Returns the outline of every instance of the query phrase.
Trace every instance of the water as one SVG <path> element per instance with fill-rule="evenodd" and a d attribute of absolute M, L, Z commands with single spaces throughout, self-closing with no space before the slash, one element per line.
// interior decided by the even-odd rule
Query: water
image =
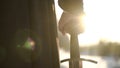
<path fill-rule="evenodd" d="M 110 56 L 106 57 L 105 55 L 105 57 L 97 56 L 83 55 L 81 55 L 82 58 L 93 59 L 91 60 L 95 60 L 99 63 L 96 64 L 85 61 L 83 61 L 83 68 L 120 68 L 120 61 L 118 60 L 116 61 L 114 57 Z M 68 55 L 70 54 L 62 50 L 60 50 L 60 60 L 61 60 L 71 57 Z M 61 68 L 69 68 L 69 63 L 67 62 L 63 62 L 65 63 L 61 63 Z"/>

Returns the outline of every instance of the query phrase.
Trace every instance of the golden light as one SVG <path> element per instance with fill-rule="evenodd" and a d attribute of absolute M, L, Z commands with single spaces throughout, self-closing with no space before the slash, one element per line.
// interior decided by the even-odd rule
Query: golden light
<path fill-rule="evenodd" d="M 118 0 L 84 0 L 84 10 L 86 14 L 86 16 L 84 20 L 85 26 L 85 32 L 79 36 L 79 41 L 81 45 L 81 46 L 85 44 L 93 44 L 98 43 L 100 39 L 104 39 L 109 40 L 109 41 L 120 42 L 120 31 L 117 29 L 120 29 L 119 25 L 120 21 L 119 19 L 120 17 L 120 12 L 119 5 L 120 7 Z"/>
<path fill-rule="evenodd" d="M 99 43 L 99 42 L 101 39 L 106 41 L 107 40 L 113 42 L 120 42 L 120 24 L 119 26 L 120 20 L 120 7 L 119 9 L 120 3 L 119 5 L 120 1 L 120 0 L 84 0 L 84 10 L 86 14 L 86 15 L 83 22 L 84 22 L 85 28 L 85 32 L 79 35 L 79 42 L 80 46 L 90 46 L 91 44 L 95 44 Z M 100 59 L 103 59 L 101 58 L 96 58 L 101 60 L 97 66 L 97 67 L 94 64 L 92 67 L 90 63 L 84 63 L 83 66 L 85 68 L 90 68 L 88 67 L 96 68 L 107 68 L 107 62 Z M 56 3 L 57 13 L 56 11 L 57 15 L 57 18 L 59 21 L 60 15 L 62 12 L 58 5 Z M 61 59 L 68 58 L 69 56 L 69 55 L 65 53 L 64 55 L 62 51 L 60 51 L 60 57 Z M 54 1 L 57 3 L 57 0 Z M 67 65 L 69 64 L 64 64 Z"/>
<path fill-rule="evenodd" d="M 84 10 L 86 14 L 84 21 L 85 27 L 85 31 L 84 33 L 79 35 L 79 41 L 82 47 L 82 45 L 90 44 L 94 44 L 98 43 L 100 39 L 103 39 L 115 42 L 120 42 L 120 30 L 119 32 L 120 26 L 119 28 L 120 18 L 119 20 L 120 16 L 120 10 L 119 6 L 120 6 L 119 2 L 120 4 L 119 0 L 84 0 Z M 59 21 L 60 15 L 62 12 L 62 11 L 56 3 L 57 10 L 56 8 L 57 12 L 56 11 L 57 15 L 57 18 Z M 57 2 L 56 0 L 55 2 Z"/>

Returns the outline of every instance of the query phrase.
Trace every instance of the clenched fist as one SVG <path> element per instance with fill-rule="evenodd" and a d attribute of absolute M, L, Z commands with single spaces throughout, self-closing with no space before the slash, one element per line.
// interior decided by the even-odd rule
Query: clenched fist
<path fill-rule="evenodd" d="M 59 29 L 63 34 L 67 33 L 72 34 L 79 34 L 84 32 L 84 27 L 82 15 L 77 15 L 79 16 L 71 14 L 66 12 L 62 12 L 64 13 L 62 14 L 60 19 L 59 22 Z"/>

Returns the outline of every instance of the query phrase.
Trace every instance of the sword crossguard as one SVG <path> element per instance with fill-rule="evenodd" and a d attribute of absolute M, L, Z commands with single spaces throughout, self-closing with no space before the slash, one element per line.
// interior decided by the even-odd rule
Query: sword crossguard
<path fill-rule="evenodd" d="M 80 60 L 85 61 L 91 62 L 97 64 L 98 62 L 94 60 L 82 58 L 76 59 L 71 59 L 67 58 L 69 59 L 65 59 L 60 62 L 62 63 L 67 61 L 71 62 L 69 61 L 82 61 Z"/>

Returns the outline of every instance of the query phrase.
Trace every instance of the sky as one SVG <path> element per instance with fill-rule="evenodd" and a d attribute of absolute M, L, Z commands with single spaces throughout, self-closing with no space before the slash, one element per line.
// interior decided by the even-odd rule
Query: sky
<path fill-rule="evenodd" d="M 120 0 L 83 0 L 84 2 L 84 11 L 86 14 L 85 18 L 84 16 L 85 32 L 81 34 L 80 34 L 78 38 L 79 38 L 79 41 L 80 45 L 96 44 L 100 42 L 98 41 L 101 40 L 101 39 L 113 42 L 120 42 L 120 24 L 119 26 L 120 22 L 120 7 L 119 9 L 120 4 Z M 55 0 L 55 3 L 57 18 L 58 21 L 60 17 L 62 12 L 64 11 L 58 6 L 57 1 L 58 0 Z"/>

